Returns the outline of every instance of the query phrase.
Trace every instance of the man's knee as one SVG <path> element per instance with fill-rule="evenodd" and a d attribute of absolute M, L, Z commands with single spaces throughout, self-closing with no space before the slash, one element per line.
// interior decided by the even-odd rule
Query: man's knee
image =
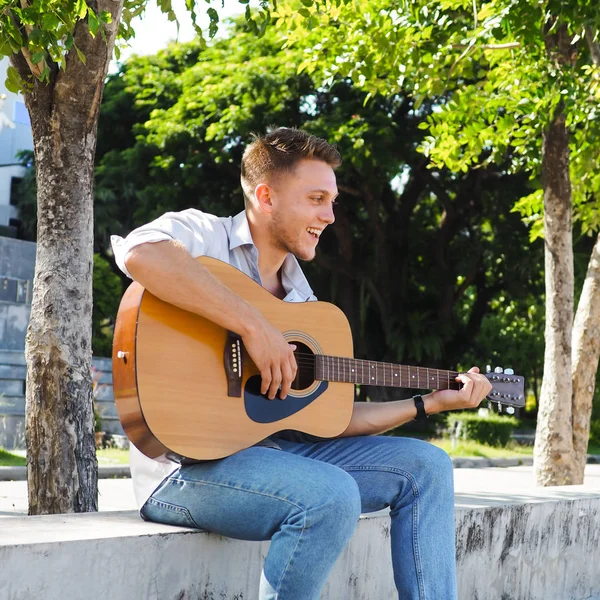
<path fill-rule="evenodd" d="M 431 477 L 437 480 L 453 481 L 453 465 L 452 460 L 446 451 L 425 441 L 422 453 L 423 469 Z"/>
<path fill-rule="evenodd" d="M 323 513 L 325 519 L 330 520 L 338 526 L 354 529 L 361 513 L 361 500 L 359 488 L 355 480 L 348 474 L 344 471 L 336 468 L 322 484 L 316 492 L 320 498 L 320 503 Z"/>

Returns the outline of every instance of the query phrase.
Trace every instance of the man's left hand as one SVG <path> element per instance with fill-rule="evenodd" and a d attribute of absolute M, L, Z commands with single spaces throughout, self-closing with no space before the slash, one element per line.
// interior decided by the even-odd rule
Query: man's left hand
<path fill-rule="evenodd" d="M 424 396 L 425 409 L 428 414 L 451 410 L 476 408 L 489 393 L 493 387 L 485 375 L 481 374 L 478 367 L 473 367 L 466 373 L 460 373 L 455 379 L 463 384 L 460 390 L 438 390 Z"/>

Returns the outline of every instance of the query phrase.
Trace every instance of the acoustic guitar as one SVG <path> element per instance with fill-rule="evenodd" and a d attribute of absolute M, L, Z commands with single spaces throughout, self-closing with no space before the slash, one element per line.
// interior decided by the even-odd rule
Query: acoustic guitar
<path fill-rule="evenodd" d="M 337 437 L 348 427 L 352 415 L 356 384 L 422 389 L 459 389 L 458 372 L 354 359 L 350 326 L 343 312 L 334 305 L 326 302 L 287 303 L 276 298 L 245 274 L 224 262 L 203 256 L 199 261 L 228 288 L 260 310 L 288 341 L 296 345 L 297 376 L 287 398 L 270 400 L 260 393 L 261 375 L 245 350 L 240 338 L 209 320 L 162 301 L 133 281 L 122 298 L 115 326 L 113 353 L 113 388 L 120 421 L 129 439 L 143 453 L 152 459 L 168 452 L 192 459 L 218 459 L 242 450 L 279 431 L 291 429 L 326 438 Z M 524 382 L 522 377 L 509 373 L 487 373 L 494 388 L 488 398 L 502 405 L 524 406 Z"/>

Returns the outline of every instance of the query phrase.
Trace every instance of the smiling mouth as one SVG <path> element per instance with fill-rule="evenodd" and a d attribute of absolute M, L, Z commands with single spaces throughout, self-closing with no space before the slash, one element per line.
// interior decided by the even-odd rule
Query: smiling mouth
<path fill-rule="evenodd" d="M 318 240 L 320 236 L 321 232 L 322 231 L 314 228 L 307 228 L 307 232 L 314 238 Z"/>

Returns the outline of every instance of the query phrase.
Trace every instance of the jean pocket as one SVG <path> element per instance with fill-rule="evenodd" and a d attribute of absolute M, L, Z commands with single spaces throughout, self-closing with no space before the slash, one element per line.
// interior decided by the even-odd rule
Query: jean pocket
<path fill-rule="evenodd" d="M 141 514 L 143 518 L 155 522 L 171 525 L 190 528 L 201 529 L 195 522 L 187 508 L 166 502 L 150 497 L 140 510 Z"/>

